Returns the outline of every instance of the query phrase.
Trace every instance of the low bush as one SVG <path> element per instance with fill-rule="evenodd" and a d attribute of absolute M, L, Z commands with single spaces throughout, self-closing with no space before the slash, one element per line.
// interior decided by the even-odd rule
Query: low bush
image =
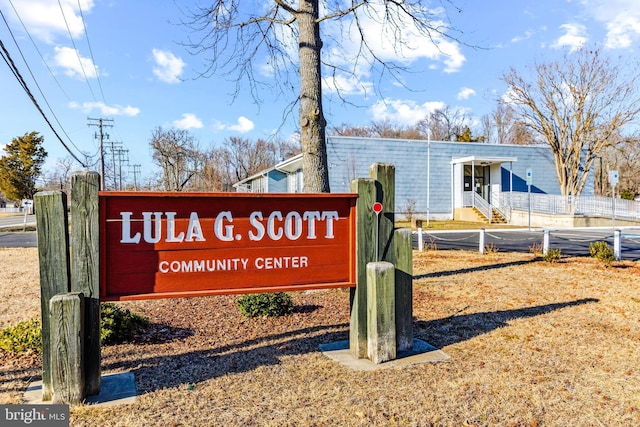
<path fill-rule="evenodd" d="M 101 306 L 101 343 L 104 345 L 110 345 L 122 342 L 131 338 L 136 332 L 149 325 L 149 319 L 122 308 L 112 303 L 103 303 Z M 16 353 L 34 352 L 38 354 L 42 354 L 42 328 L 40 319 L 33 318 L 19 323 L 17 325 L 0 330 L 0 348 L 9 352 Z"/>
<path fill-rule="evenodd" d="M 496 254 L 499 250 L 499 248 L 494 243 L 490 243 L 490 244 L 485 245 L 484 252 L 484 254 L 488 256 L 492 256 Z"/>
<path fill-rule="evenodd" d="M 101 344 L 108 345 L 114 344 L 128 340 L 132 338 L 134 334 L 149 325 L 149 320 L 142 316 L 131 312 L 130 310 L 122 308 L 112 303 L 103 303 L 101 306 Z"/>
<path fill-rule="evenodd" d="M 546 253 L 543 255 L 543 259 L 548 262 L 552 263 L 559 262 L 562 256 L 561 249 L 559 248 L 555 248 L 553 249 L 548 249 Z"/>
<path fill-rule="evenodd" d="M 258 317 L 262 316 L 269 317 L 279 317 L 293 312 L 293 302 L 291 298 L 287 293 L 281 292 L 275 293 L 249 294 L 243 295 L 236 301 L 241 313 L 247 317 Z"/>
<path fill-rule="evenodd" d="M 6 351 L 14 353 L 20 353 L 33 352 L 38 354 L 42 353 L 41 321 L 35 318 L 20 322 L 14 326 L 6 328 L 0 331 L 0 348 Z"/>
<path fill-rule="evenodd" d="M 543 244 L 539 242 L 535 242 L 530 246 L 529 247 L 529 252 L 537 257 L 540 257 L 543 253 Z"/>
<path fill-rule="evenodd" d="M 614 260 L 614 253 L 613 249 L 609 246 L 607 242 L 603 241 L 598 241 L 590 243 L 589 248 L 590 255 L 604 263 L 608 267 Z"/>

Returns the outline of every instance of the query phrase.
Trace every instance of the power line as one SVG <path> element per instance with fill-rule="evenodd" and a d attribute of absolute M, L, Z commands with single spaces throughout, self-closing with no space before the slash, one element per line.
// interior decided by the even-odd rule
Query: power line
<path fill-rule="evenodd" d="M 69 34 L 70 39 L 76 53 L 79 63 L 81 69 L 85 80 L 95 102 L 97 102 L 97 99 L 89 82 L 78 48 L 77 48 L 67 21 L 65 13 L 60 0 L 58 2 L 62 15 L 64 21 Z M 83 26 L 84 26 L 84 21 L 82 22 Z"/>
<path fill-rule="evenodd" d="M 23 21 L 17 10 L 14 5 L 12 0 L 8 0 L 13 9 L 16 16 L 20 22 L 24 31 L 26 33 L 35 49 L 49 73 L 67 99 L 67 100 L 72 101 L 58 80 L 45 59 Z M 5 24 L 9 27 L 5 18 Z M 12 31 L 9 28 L 10 33 Z M 14 39 L 15 42 L 15 36 Z"/>
<path fill-rule="evenodd" d="M 57 116 L 53 110 L 42 90 L 30 67 L 28 62 L 25 57 L 4 15 L 0 9 L 0 14 L 13 40 L 15 45 L 27 68 L 36 86 L 44 101 L 59 127 L 73 146 L 77 150 L 81 153 L 86 156 L 86 154 L 74 144 L 70 137 L 60 122 Z"/>
<path fill-rule="evenodd" d="M 88 167 L 76 156 L 62 139 L 53 126 L 40 106 L 30 90 L 16 66 L 4 44 L 0 38 L 0 47 L 2 51 L 1 55 L 22 87 L 44 119 L 47 124 L 59 141 L 74 159 L 79 162 L 84 168 Z"/>
<path fill-rule="evenodd" d="M 78 6 L 83 25 L 85 36 L 89 50 L 90 55 L 96 76 L 98 84 L 104 103 L 106 104 L 106 100 L 101 83 L 100 77 L 98 71 L 90 42 L 87 30 L 87 25 L 86 27 L 80 0 L 78 0 Z"/>

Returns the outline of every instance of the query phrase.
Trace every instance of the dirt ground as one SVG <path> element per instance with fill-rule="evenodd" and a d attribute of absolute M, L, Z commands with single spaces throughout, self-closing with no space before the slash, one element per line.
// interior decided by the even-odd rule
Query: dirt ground
<path fill-rule="evenodd" d="M 414 252 L 414 335 L 449 354 L 450 361 L 370 372 L 354 372 L 321 354 L 318 345 L 348 338 L 349 290 L 338 290 L 292 293 L 296 306 L 294 314 L 278 319 L 244 319 L 238 312 L 234 296 L 130 302 L 121 305 L 150 318 L 152 326 L 130 343 L 103 348 L 102 368 L 104 373 L 130 371 L 135 374 L 139 397 L 135 404 L 112 407 L 79 406 L 71 409 L 73 426 L 372 426 L 601 426 L 639 426 L 640 420 L 640 263 L 622 262 L 607 268 L 595 259 L 569 257 L 552 265 L 531 254 L 497 253 L 486 255 L 462 251 Z M 0 328 L 40 314 L 36 249 L 0 249 Z M 19 403 L 28 382 L 40 376 L 41 360 L 37 355 L 14 356 L 0 351 L 0 403 Z"/>

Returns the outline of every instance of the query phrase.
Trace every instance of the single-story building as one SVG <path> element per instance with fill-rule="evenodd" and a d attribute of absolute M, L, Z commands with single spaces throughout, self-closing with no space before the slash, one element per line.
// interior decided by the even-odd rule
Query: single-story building
<path fill-rule="evenodd" d="M 414 217 L 426 219 L 461 219 L 465 208 L 474 207 L 488 216 L 506 214 L 514 193 L 525 193 L 561 195 L 553 155 L 547 145 L 501 145 L 495 144 L 330 136 L 327 141 L 330 190 L 335 193 L 349 192 L 351 179 L 367 177 L 369 165 L 377 162 L 394 164 L 396 176 L 396 215 L 410 214 Z M 299 154 L 234 185 L 237 191 L 266 192 L 299 192 L 302 188 L 302 158 Z M 590 176 L 582 195 L 593 195 L 593 176 Z"/>

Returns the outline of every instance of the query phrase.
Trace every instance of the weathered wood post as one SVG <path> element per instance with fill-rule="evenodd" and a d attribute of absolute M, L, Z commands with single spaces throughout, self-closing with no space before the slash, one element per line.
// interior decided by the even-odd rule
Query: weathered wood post
<path fill-rule="evenodd" d="M 395 208 L 395 167 L 391 164 L 379 163 L 375 163 L 369 167 L 369 176 L 376 181 L 376 201 L 382 203 L 383 209 L 379 217 L 379 222 L 378 226 L 379 230 L 378 253 L 380 257 L 379 261 L 383 260 L 393 262 L 387 259 L 389 253 L 395 226 L 395 218 L 394 214 Z"/>
<path fill-rule="evenodd" d="M 69 292 L 70 288 L 69 251 L 69 243 L 66 193 L 58 191 L 48 191 L 37 193 L 34 197 L 36 215 L 41 293 L 42 344 L 43 348 L 42 365 L 42 401 L 51 401 L 53 391 L 51 373 L 50 313 L 50 301 L 56 294 Z"/>
<path fill-rule="evenodd" d="M 393 237 L 393 242 L 391 254 L 392 262 L 395 267 L 395 322 L 397 351 L 405 351 L 413 349 L 413 323 L 412 300 L 413 273 L 412 246 L 412 231 L 408 228 L 395 230 Z"/>
<path fill-rule="evenodd" d="M 395 293 L 396 321 L 396 332 L 398 351 L 413 349 L 412 278 L 412 237 L 411 230 L 402 231 L 398 234 L 399 230 L 395 230 L 395 166 L 391 164 L 376 163 L 369 167 L 370 177 L 376 180 L 377 199 L 383 206 L 383 211 L 380 217 L 379 253 L 382 254 L 380 260 L 392 263 L 395 267 L 395 279 L 396 289 Z"/>
<path fill-rule="evenodd" d="M 83 171 L 74 173 L 71 179 L 72 184 L 71 197 L 71 238 L 73 243 L 71 247 L 71 292 L 82 292 L 84 296 L 84 354 L 85 396 L 99 394 L 101 386 L 101 372 L 100 325 L 99 280 L 99 254 L 100 245 L 99 238 L 99 205 L 98 194 L 100 183 L 100 175 L 96 172 Z"/>
<path fill-rule="evenodd" d="M 84 302 L 83 294 L 78 292 L 56 294 L 50 301 L 50 323 L 51 373 L 53 393 L 52 399 L 54 403 L 77 404 L 81 402 L 85 396 L 84 368 L 83 364 L 84 354 L 83 344 Z"/>
<path fill-rule="evenodd" d="M 351 191 L 358 194 L 356 205 L 357 218 L 356 223 L 357 230 L 356 255 L 356 287 L 350 290 L 351 315 L 350 320 L 350 352 L 353 358 L 367 358 L 367 264 L 374 261 L 376 250 L 375 246 L 376 242 L 375 229 L 376 216 L 371 207 L 376 202 L 376 185 L 373 179 L 362 178 L 351 181 Z"/>
<path fill-rule="evenodd" d="M 367 266 L 369 262 L 386 261 L 395 266 L 394 277 L 395 282 L 393 288 L 394 323 L 393 328 L 396 342 L 394 346 L 397 351 L 409 350 L 413 348 L 412 281 L 412 235 L 410 229 L 394 230 L 395 190 L 395 167 L 389 164 L 375 163 L 369 169 L 370 179 L 358 179 L 351 182 L 351 191 L 359 194 L 356 204 L 357 216 L 356 282 L 357 286 L 351 292 L 350 350 L 353 357 L 358 358 L 368 357 L 370 341 L 368 328 L 372 320 L 367 309 L 373 297 L 367 287 Z M 381 203 L 383 208 L 380 216 L 376 215 L 372 208 L 375 202 Z M 375 259 L 377 253 L 380 259 Z"/>
<path fill-rule="evenodd" d="M 395 281 L 395 266 L 388 262 L 375 262 L 367 264 L 367 289 L 368 295 L 367 306 L 368 318 L 367 327 L 368 357 L 373 363 L 377 364 L 396 359 L 397 354 L 396 343 L 395 312 L 395 297 L 394 293 Z"/>

